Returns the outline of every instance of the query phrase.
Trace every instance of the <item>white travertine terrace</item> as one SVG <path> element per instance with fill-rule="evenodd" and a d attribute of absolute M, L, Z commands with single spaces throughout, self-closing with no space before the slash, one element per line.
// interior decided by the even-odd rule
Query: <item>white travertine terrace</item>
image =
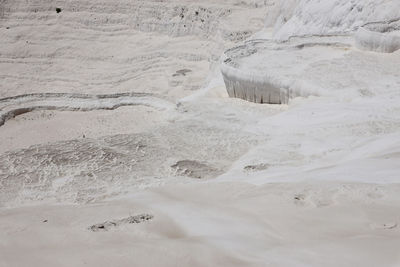
<path fill-rule="evenodd" d="M 299 96 L 304 96 L 326 94 L 328 90 L 323 90 L 308 83 L 305 83 L 303 77 L 307 75 L 303 70 L 295 67 L 299 60 L 305 65 L 314 70 L 313 64 L 317 62 L 322 62 L 338 56 L 342 56 L 350 46 L 351 42 L 351 38 L 347 37 L 315 37 L 306 39 L 300 38 L 294 38 L 291 40 L 283 43 L 279 43 L 272 40 L 251 40 L 240 46 L 227 50 L 223 55 L 221 61 L 221 70 L 227 91 L 229 96 L 238 98 L 257 103 L 280 104 L 288 104 L 291 98 Z M 330 54 L 325 53 L 328 50 Z"/>
<path fill-rule="evenodd" d="M 231 63 L 233 58 L 229 58 L 225 52 L 221 67 L 223 77 L 227 90 L 229 96 L 243 99 L 257 103 L 268 103 L 275 104 L 288 103 L 288 88 L 280 85 L 267 75 L 263 75 L 260 73 L 246 71 L 236 67 Z M 238 50 L 244 49 L 247 47 L 245 46 L 235 48 Z"/>
<path fill-rule="evenodd" d="M 400 22 L 398 19 L 397 21 L 385 23 L 376 23 L 368 24 L 364 26 L 359 28 L 355 35 L 355 43 L 357 47 L 361 49 L 379 52 L 390 53 L 394 52 L 400 49 Z"/>
<path fill-rule="evenodd" d="M 289 48 L 288 53 L 293 55 L 291 45 L 303 39 L 303 47 L 293 47 L 298 50 L 318 45 L 318 38 L 343 38 L 348 37 L 353 39 L 340 48 L 345 50 L 354 44 L 359 49 L 372 51 L 390 53 L 400 49 L 400 15 L 397 1 L 372 0 L 360 1 L 335 0 L 329 1 L 311 0 L 309 1 L 294 0 L 290 1 L 281 1 L 274 6 L 275 11 L 271 12 L 270 18 L 266 20 L 265 31 L 256 35 L 256 38 L 265 38 L 265 41 L 250 40 L 246 44 L 226 51 L 223 56 L 221 70 L 229 97 L 235 97 L 258 103 L 282 104 L 287 103 L 291 97 L 299 95 L 305 96 L 310 95 L 310 88 L 295 85 L 300 77 L 296 77 L 297 69 L 283 75 L 279 72 L 271 73 L 269 65 L 276 66 L 281 65 L 279 58 L 272 62 L 269 54 L 274 50 L 278 50 L 282 48 Z M 270 48 L 258 50 L 251 45 L 254 42 L 271 43 Z M 323 60 L 325 51 L 321 50 L 316 54 L 307 55 Z M 286 72 L 286 68 L 291 69 L 287 63 L 282 72 Z M 273 32 L 268 31 L 269 27 L 273 27 Z M 330 44 L 323 44 L 330 47 L 335 41 Z M 301 53 L 304 57 L 309 52 Z M 326 88 L 320 88 L 322 90 L 326 92 Z M 266 60 L 257 60 L 261 57 Z M 310 39 L 316 39 L 316 43 Z"/>
<path fill-rule="evenodd" d="M 72 266 L 76 267 L 141 266 L 164 267 L 242 266 L 309 267 L 399 266 L 400 230 L 400 50 L 390 53 L 369 52 L 355 47 L 353 34 L 361 26 L 378 33 L 394 32 L 369 28 L 400 17 L 400 0 L 144 0 L 0 0 L 0 266 Z M 231 95 L 255 102 L 285 103 L 289 105 L 263 105 L 228 97 L 218 61 Z"/>

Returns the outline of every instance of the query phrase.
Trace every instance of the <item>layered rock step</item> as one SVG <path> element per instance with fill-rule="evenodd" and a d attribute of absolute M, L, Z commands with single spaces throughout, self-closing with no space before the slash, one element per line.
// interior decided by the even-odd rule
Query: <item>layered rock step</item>
<path fill-rule="evenodd" d="M 235 47 L 226 51 L 222 56 L 221 71 L 223 76 L 227 91 L 230 97 L 234 97 L 257 103 L 282 104 L 287 104 L 292 97 L 300 96 L 319 95 L 313 86 L 304 84 L 304 69 L 311 68 L 309 71 L 317 70 L 313 66 L 318 62 L 323 62 L 345 55 L 351 46 L 351 39 L 345 36 L 335 37 L 322 37 L 300 38 L 284 42 L 276 42 L 272 40 L 251 40 L 240 46 Z M 299 63 L 305 67 L 299 68 Z"/>
<path fill-rule="evenodd" d="M 400 49 L 400 18 L 392 21 L 382 22 L 369 23 L 359 28 L 355 35 L 355 43 L 358 48 L 365 50 L 388 53 L 392 53 Z"/>

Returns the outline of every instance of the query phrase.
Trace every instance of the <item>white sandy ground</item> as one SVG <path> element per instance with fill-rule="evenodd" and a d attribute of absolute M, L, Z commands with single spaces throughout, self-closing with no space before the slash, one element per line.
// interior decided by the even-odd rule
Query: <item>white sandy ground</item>
<path fill-rule="evenodd" d="M 123 106 L 114 110 L 97 110 L 103 103 L 61 98 L 43 100 L 60 106 L 55 110 L 34 110 L 6 121 L 0 129 L 0 266 L 301 266 L 400 266 L 400 90 L 399 75 L 400 51 L 390 54 L 361 51 L 354 47 L 350 35 L 349 48 L 334 50 L 324 47 L 266 54 L 269 60 L 259 57 L 249 61 L 253 67 L 275 75 L 305 89 L 308 96 L 295 98 L 287 105 L 261 105 L 228 98 L 217 65 L 213 63 L 223 51 L 260 29 L 273 6 L 271 1 L 233 1 L 196 3 L 188 1 L 56 1 L 0 1 L 0 97 L 7 97 L 30 93 L 60 93 L 111 94 L 124 92 L 151 93 L 169 108 L 152 105 Z M 154 219 L 138 224 L 122 224 L 105 231 L 92 232 L 88 226 L 139 214 L 152 214 Z M 30 106 L 34 101 L 1 105 L 2 110 Z M 91 104 L 92 111 L 67 110 L 70 106 L 80 107 Z M 63 11 L 56 16 L 55 6 L 63 6 Z M 295 18 L 301 17 L 302 11 L 297 10 Z M 176 71 L 191 69 L 183 75 Z M 260 36 L 272 33 L 268 28 Z"/>
<path fill-rule="evenodd" d="M 396 224 L 400 218 L 398 213 L 399 185 L 384 186 L 368 184 L 308 183 L 270 184 L 261 186 L 253 186 L 243 183 L 212 183 L 164 187 L 132 195 L 128 198 L 89 205 L 60 205 L 24 207 L 1 211 L 1 261 L 4 266 L 29 266 L 33 263 L 39 266 L 230 266 L 399 266 L 400 231 Z M 154 220 L 136 225 L 123 225 L 105 232 L 92 232 L 87 229 L 90 225 L 114 218 L 118 219 L 141 213 L 155 214 Z"/>

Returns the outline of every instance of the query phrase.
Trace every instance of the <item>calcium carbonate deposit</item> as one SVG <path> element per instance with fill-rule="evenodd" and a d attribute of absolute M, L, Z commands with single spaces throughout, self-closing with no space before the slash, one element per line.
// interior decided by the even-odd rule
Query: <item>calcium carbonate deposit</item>
<path fill-rule="evenodd" d="M 276 104 L 288 103 L 289 99 L 300 95 L 307 96 L 313 94 L 319 95 L 328 89 L 321 86 L 315 90 L 314 80 L 308 81 L 304 85 L 304 77 L 314 70 L 313 66 L 308 67 L 305 73 L 295 69 L 299 65 L 292 62 L 301 57 L 303 65 L 314 64 L 319 61 L 323 64 L 329 64 L 326 60 L 333 60 L 351 53 L 351 48 L 355 42 L 355 47 L 369 51 L 391 53 L 400 49 L 400 11 L 395 8 L 399 5 L 394 1 L 386 1 L 378 4 L 375 0 L 364 3 L 353 1 L 342 1 L 338 0 L 324 3 L 320 1 L 285 1 L 278 3 L 276 8 L 281 12 L 274 26 L 274 31 L 270 38 L 250 40 L 243 45 L 227 50 L 222 57 L 221 70 L 229 96 L 241 98 L 252 102 Z M 397 73 L 393 73 L 393 79 L 397 78 Z M 344 64 L 352 64 L 345 60 Z M 263 37 L 262 33 L 256 37 Z M 370 13 L 378 13 L 374 16 Z M 300 85 L 298 80 L 302 80 Z M 335 90 L 340 88 L 331 88 Z"/>
<path fill-rule="evenodd" d="M 173 0 L 0 0 L 0 266 L 193 266 L 252 266 L 313 267 L 400 266 L 400 19 L 400 1 L 393 0 Z"/>

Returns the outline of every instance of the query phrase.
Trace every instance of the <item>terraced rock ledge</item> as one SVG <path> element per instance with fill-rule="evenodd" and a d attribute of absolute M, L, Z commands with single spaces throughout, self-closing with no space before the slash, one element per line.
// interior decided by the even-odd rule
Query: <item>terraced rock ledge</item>
<path fill-rule="evenodd" d="M 49 110 L 72 111 L 85 111 L 105 109 L 112 110 L 124 106 L 142 105 L 151 107 L 162 110 L 175 107 L 172 103 L 147 93 L 121 93 L 97 95 L 70 93 L 35 93 L 33 94 L 26 94 L 3 98 L 0 99 L 0 128 L 8 120 L 20 115 L 37 110 Z"/>
<path fill-rule="evenodd" d="M 364 50 L 377 51 L 375 52 L 391 53 L 396 51 L 400 49 L 400 18 L 395 20 L 386 22 L 381 22 L 369 23 L 359 28 L 355 36 L 355 42 L 357 47 Z"/>
<path fill-rule="evenodd" d="M 226 51 L 222 57 L 221 70 L 227 91 L 230 97 L 240 98 L 249 101 L 257 103 L 280 104 L 287 104 L 291 98 L 299 96 L 319 95 L 311 86 L 298 83 L 298 77 L 302 76 L 302 70 L 294 67 L 300 60 L 311 67 L 315 62 L 327 60 L 327 51 L 334 57 L 343 55 L 350 46 L 350 41 L 349 37 L 343 36 L 338 37 L 330 36 L 316 36 L 314 37 L 293 39 L 286 42 L 276 42 L 272 40 L 252 40 L 248 41 L 243 45 L 235 47 Z"/>

